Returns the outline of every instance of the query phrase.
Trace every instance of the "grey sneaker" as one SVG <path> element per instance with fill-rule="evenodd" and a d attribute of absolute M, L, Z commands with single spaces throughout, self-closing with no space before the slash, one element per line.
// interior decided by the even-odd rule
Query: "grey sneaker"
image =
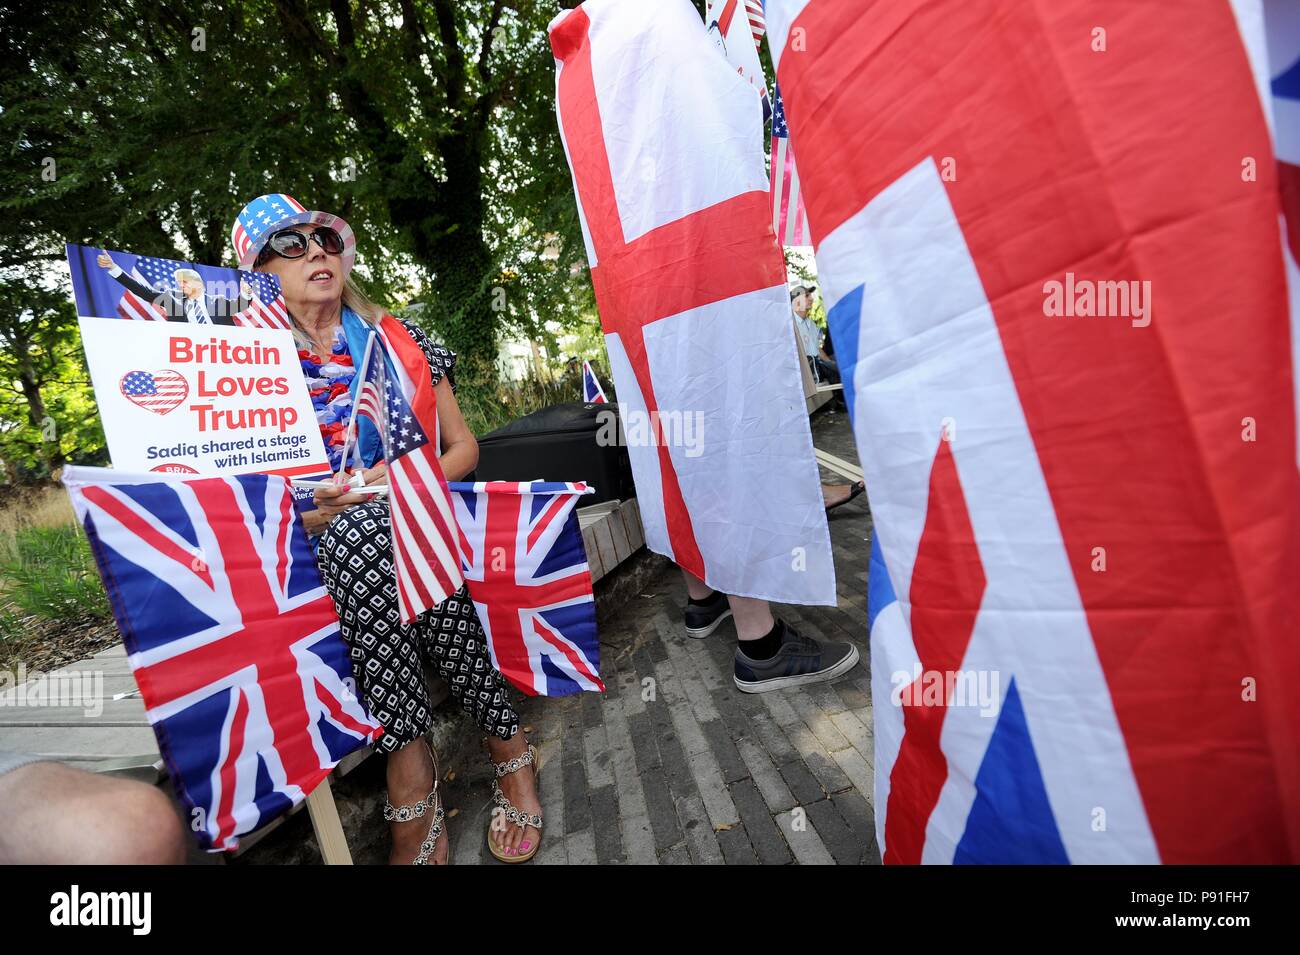
<path fill-rule="evenodd" d="M 689 599 L 685 611 L 685 625 L 687 635 L 693 638 L 702 639 L 712 634 L 723 621 L 732 616 L 727 596 L 723 592 L 716 591 L 702 603 Z"/>
<path fill-rule="evenodd" d="M 753 660 L 742 652 L 743 643 L 737 647 L 734 659 L 734 682 L 742 692 L 757 693 L 833 680 L 849 672 L 859 661 L 859 650 L 850 643 L 822 643 L 801 635 L 782 621 L 778 621 L 782 631 L 782 643 L 776 654 L 769 660 Z"/>

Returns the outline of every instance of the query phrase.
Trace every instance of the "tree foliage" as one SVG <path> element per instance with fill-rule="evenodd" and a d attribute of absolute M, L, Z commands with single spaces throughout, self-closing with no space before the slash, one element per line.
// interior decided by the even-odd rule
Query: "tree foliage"
<path fill-rule="evenodd" d="M 346 218 L 358 234 L 357 278 L 372 296 L 396 309 L 419 301 L 419 319 L 479 367 L 491 364 L 506 329 L 540 340 L 546 320 L 573 322 L 592 305 L 576 211 L 554 114 L 554 67 L 544 28 L 564 3 L 515 0 L 238 0 L 230 3 L 124 0 L 108 6 L 2 0 L 0 18 L 0 278 L 13 283 L 2 322 L 50 323 L 49 336 L 69 335 L 66 314 L 22 293 L 58 275 L 65 241 L 215 264 L 233 264 L 229 227 L 242 204 L 261 193 L 282 192 Z M 0 429 L 24 419 L 0 408 Z M 69 387 L 85 373 L 68 365 Z"/>

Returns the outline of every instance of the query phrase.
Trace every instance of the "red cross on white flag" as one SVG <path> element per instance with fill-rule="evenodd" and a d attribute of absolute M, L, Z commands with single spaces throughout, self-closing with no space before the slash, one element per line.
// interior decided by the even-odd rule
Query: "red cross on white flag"
<path fill-rule="evenodd" d="M 784 261 L 771 227 L 760 115 L 750 86 L 721 56 L 689 0 L 650 5 L 590 0 L 553 20 L 549 34 L 557 62 L 557 106 L 628 444 L 648 546 L 727 593 L 797 603 L 834 604 L 834 570 L 785 287 Z"/>

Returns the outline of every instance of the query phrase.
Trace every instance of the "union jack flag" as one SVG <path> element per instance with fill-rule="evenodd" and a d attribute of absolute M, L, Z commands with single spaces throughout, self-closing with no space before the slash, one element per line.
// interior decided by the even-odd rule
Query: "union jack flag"
<path fill-rule="evenodd" d="M 322 585 L 284 477 L 266 475 L 182 479 L 157 475 L 130 475 L 104 468 L 67 468 L 63 479 L 87 534 L 163 756 L 203 848 L 213 851 L 236 848 L 239 835 L 258 829 L 303 800 L 346 754 L 374 740 L 382 731 L 357 698 L 334 604 Z"/>
<path fill-rule="evenodd" d="M 599 656 L 591 576 L 574 509 L 580 496 L 594 492 L 586 484 L 489 482 L 451 484 L 468 587 L 485 631 L 494 667 L 525 695 L 560 696 L 586 690 L 605 691 L 598 673 Z"/>
<path fill-rule="evenodd" d="M 583 360 L 583 401 L 589 403 L 607 403 L 607 399 L 599 381 L 589 361 Z"/>
<path fill-rule="evenodd" d="M 874 519 L 868 597 L 873 689 L 877 834 L 885 863 L 1300 863 L 1300 655 L 1300 474 L 1296 473 L 1300 351 L 1300 275 L 1278 218 L 1287 155 L 1300 160 L 1296 118 L 1277 98 L 1300 77 L 1300 19 L 1297 4 L 1195 0 L 1172 22 L 1160 5 L 1061 0 L 1046 7 L 1010 0 L 768 0 L 769 41 L 800 157 L 822 289 Z M 1124 44 L 1101 69 L 1096 46 L 1073 42 L 1106 16 L 1123 11 Z M 1257 706 L 1254 687 L 1286 688 Z M 1052 299 L 1073 288 L 1067 311 Z M 1255 198 L 1241 201 L 1244 171 Z"/>
<path fill-rule="evenodd" d="M 385 314 L 366 344 L 354 418 L 372 420 L 382 438 L 390 491 L 393 555 L 402 623 L 407 623 L 460 589 L 464 582 L 456 549 L 455 523 L 450 492 L 439 462 L 440 438 L 434 389 L 425 355 L 398 320 Z"/>
<path fill-rule="evenodd" d="M 248 272 L 239 272 L 239 279 L 249 284 L 253 292 L 251 306 L 233 316 L 236 324 L 246 327 L 291 329 L 292 325 L 281 290 L 278 277 L 266 273 Z"/>

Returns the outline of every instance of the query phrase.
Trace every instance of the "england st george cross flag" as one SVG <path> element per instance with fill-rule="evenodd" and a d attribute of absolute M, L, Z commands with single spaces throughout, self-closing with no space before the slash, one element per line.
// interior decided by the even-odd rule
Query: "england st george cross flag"
<path fill-rule="evenodd" d="M 261 827 L 303 800 L 345 755 L 375 739 L 382 731 L 356 696 L 350 664 L 333 603 L 323 587 L 285 478 L 265 475 L 181 479 L 80 467 L 66 469 L 63 479 L 86 531 L 161 753 L 204 849 L 234 849 L 239 836 Z"/>
<path fill-rule="evenodd" d="M 876 526 L 869 579 L 878 833 L 885 862 L 1041 862 L 1296 863 L 1300 857 L 1300 476 L 1297 469 L 1294 286 L 1288 288 L 1269 91 L 1283 95 L 1295 63 L 1269 65 L 1265 3 L 1192 0 L 1176 6 L 1103 0 L 768 0 L 768 34 L 794 142 L 832 330 Z"/>
<path fill-rule="evenodd" d="M 557 108 L 624 426 L 652 437 L 628 447 L 648 546 L 725 593 L 794 603 L 834 604 L 834 568 L 791 321 L 783 257 L 772 231 L 759 92 L 726 61 L 689 0 L 642 3 L 590 0 L 551 21 L 550 38 L 557 65 Z"/>

